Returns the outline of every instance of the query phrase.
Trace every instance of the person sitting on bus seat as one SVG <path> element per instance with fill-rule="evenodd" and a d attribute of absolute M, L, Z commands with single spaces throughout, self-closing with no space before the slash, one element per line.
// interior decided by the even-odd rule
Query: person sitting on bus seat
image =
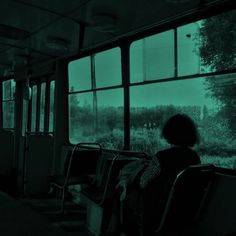
<path fill-rule="evenodd" d="M 165 199 L 166 199 L 172 183 L 178 173 L 190 165 L 199 164 L 200 160 L 198 153 L 191 148 L 200 141 L 199 140 L 198 132 L 196 126 L 191 118 L 184 114 L 176 114 L 167 120 L 162 130 L 162 135 L 169 144 L 169 148 L 159 151 L 144 167 L 132 182 L 126 181 L 128 185 L 121 181 L 118 183 L 119 191 L 113 201 L 113 211 L 106 235 L 119 235 L 120 222 L 120 200 L 122 201 L 125 219 L 122 228 L 126 235 L 139 235 L 140 231 L 148 232 L 143 235 L 148 235 L 154 228 L 161 215 L 161 209 L 159 216 L 156 216 L 157 212 Z M 144 221 L 141 226 L 139 221 Z M 141 213 L 140 206 L 144 212 Z M 141 190 L 144 194 L 139 194 Z M 147 219 L 142 219 L 146 217 Z"/>

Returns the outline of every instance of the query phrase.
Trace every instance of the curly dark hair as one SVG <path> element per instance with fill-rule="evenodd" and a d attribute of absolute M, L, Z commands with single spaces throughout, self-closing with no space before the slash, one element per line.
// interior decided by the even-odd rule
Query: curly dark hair
<path fill-rule="evenodd" d="M 195 144 L 199 142 L 199 137 L 197 129 L 195 124 L 193 120 L 188 116 L 184 114 L 177 114 L 168 119 L 163 128 L 162 133 L 163 137 L 167 140 L 167 142 L 171 144 L 183 146 L 187 146 L 191 147 L 195 145 Z"/>

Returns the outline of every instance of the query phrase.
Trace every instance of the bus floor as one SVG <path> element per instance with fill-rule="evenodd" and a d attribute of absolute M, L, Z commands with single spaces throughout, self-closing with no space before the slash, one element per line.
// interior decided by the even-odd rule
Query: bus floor
<path fill-rule="evenodd" d="M 93 236 L 86 228 L 86 209 L 83 207 L 76 204 L 71 201 L 66 203 L 66 210 L 64 214 L 63 214 L 58 211 L 60 208 L 60 201 L 54 198 L 31 198 L 15 199 L 11 197 L 3 192 L 0 192 L 0 229 L 1 235 L 8 236 L 12 236 L 13 235 L 17 236 L 30 235 L 34 236 L 38 235 L 63 236 Z"/>

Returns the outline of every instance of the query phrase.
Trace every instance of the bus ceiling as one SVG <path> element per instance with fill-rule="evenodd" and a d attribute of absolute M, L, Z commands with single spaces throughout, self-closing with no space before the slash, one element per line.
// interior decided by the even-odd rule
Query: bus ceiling
<path fill-rule="evenodd" d="M 94 47 L 100 44 L 118 39 L 135 35 L 140 31 L 148 30 L 154 27 L 163 26 L 172 27 L 176 24 L 181 24 L 181 21 L 199 18 L 204 13 L 213 14 L 227 8 L 231 9 L 235 2 L 231 0 L 125 0 L 74 0 L 70 1 L 64 0 L 57 1 L 37 0 L 2 0 L 0 11 L 0 77 L 2 78 L 11 75 L 15 68 L 39 63 L 55 59 L 56 58 L 76 54 L 85 49 Z"/>

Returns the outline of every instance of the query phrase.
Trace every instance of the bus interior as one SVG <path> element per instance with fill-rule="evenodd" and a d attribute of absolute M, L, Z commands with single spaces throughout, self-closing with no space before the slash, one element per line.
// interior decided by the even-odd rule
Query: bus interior
<path fill-rule="evenodd" d="M 235 0 L 59 0 L 2 0 L 0 10 L 0 211 L 0 233 L 4 236 L 39 235 L 76 236 L 105 236 L 112 211 L 112 201 L 120 171 L 126 164 L 142 159 L 149 159 L 159 150 L 166 148 L 168 144 L 161 138 L 161 128 L 167 118 L 178 113 L 184 113 L 191 117 L 198 127 L 200 141 L 194 148 L 200 156 L 201 164 L 183 171 L 177 176 L 166 201 L 161 221 L 156 223 L 152 235 L 195 236 L 236 236 L 236 114 L 236 7 Z M 201 198 L 196 207 L 178 200 L 192 197 L 193 193 L 201 193 Z M 185 214 L 184 224 L 179 223 L 178 232 L 174 230 L 173 221 L 179 222 Z M 190 227 L 187 222 L 189 212 L 196 217 Z M 155 196 L 155 181 L 149 194 Z M 191 175 L 197 175 L 200 181 L 194 182 Z M 126 220 L 124 210 L 121 206 L 122 220 Z M 143 214 L 143 221 L 149 221 L 148 215 Z M 141 228 L 140 235 L 149 236 Z M 182 180 L 192 180 L 191 186 Z"/>

